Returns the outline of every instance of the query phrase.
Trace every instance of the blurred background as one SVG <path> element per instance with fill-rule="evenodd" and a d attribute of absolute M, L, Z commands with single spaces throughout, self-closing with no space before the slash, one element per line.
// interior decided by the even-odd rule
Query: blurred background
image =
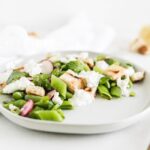
<path fill-rule="evenodd" d="M 135 32 L 144 24 L 150 24 L 150 0 L 0 0 L 0 27 L 7 25 L 13 24 L 17 24 L 22 26 L 26 28 L 27 30 L 31 30 L 45 32 L 53 30 L 65 24 L 69 19 L 78 14 L 82 12 L 86 12 L 86 13 L 91 19 L 97 23 L 103 22 L 111 25 L 120 33 L 131 32 Z"/>

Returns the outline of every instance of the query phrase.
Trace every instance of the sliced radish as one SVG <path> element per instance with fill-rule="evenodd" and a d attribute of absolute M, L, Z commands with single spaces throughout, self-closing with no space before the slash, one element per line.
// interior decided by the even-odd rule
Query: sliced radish
<path fill-rule="evenodd" d="M 47 60 L 44 61 L 40 63 L 41 68 L 41 72 L 44 73 L 51 73 L 53 69 L 53 66 L 51 62 Z"/>
<path fill-rule="evenodd" d="M 49 92 L 48 91 L 47 95 L 51 100 L 54 95 L 56 91 L 57 90 L 53 90 Z"/>
<path fill-rule="evenodd" d="M 32 111 L 34 104 L 35 103 L 31 100 L 28 100 L 24 106 L 22 107 L 21 112 L 21 116 L 26 116 Z"/>

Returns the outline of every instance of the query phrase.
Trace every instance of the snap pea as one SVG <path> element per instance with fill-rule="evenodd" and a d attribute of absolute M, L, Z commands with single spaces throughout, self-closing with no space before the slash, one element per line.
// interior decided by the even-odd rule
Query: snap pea
<path fill-rule="evenodd" d="M 100 80 L 100 84 L 103 85 L 104 85 L 108 88 L 110 88 L 111 87 L 110 82 L 110 78 L 108 77 L 102 77 Z"/>
<path fill-rule="evenodd" d="M 36 119 L 45 120 L 57 121 L 60 122 L 64 120 L 64 119 L 60 113 L 56 110 L 38 110 L 40 111 L 35 111 L 34 114 L 36 118 Z"/>
<path fill-rule="evenodd" d="M 133 97 L 137 94 L 133 91 L 131 91 L 130 94 L 131 97 Z"/>
<path fill-rule="evenodd" d="M 112 97 L 109 91 L 106 86 L 102 85 L 99 85 L 98 88 L 99 94 L 102 95 L 100 96 L 109 100 L 113 98 Z"/>
<path fill-rule="evenodd" d="M 133 84 L 131 80 L 129 80 L 129 84 L 128 82 L 129 88 L 133 87 Z"/>
<path fill-rule="evenodd" d="M 29 113 L 28 117 L 32 118 L 36 118 L 36 115 L 34 114 L 35 112 L 40 110 L 44 110 L 44 108 L 38 106 L 34 106 L 36 107 Z"/>
<path fill-rule="evenodd" d="M 16 91 L 18 92 L 14 92 L 12 96 L 14 99 L 18 100 L 19 99 L 23 99 L 24 97 L 24 92 L 22 92 Z"/>
<path fill-rule="evenodd" d="M 10 104 L 11 105 L 14 105 L 15 106 L 12 101 L 10 102 L 2 105 L 7 109 L 11 111 L 11 112 L 19 115 L 21 111 L 19 107 L 16 106 L 16 108 L 12 110 L 9 109 Z"/>
<path fill-rule="evenodd" d="M 104 54 L 100 54 L 96 57 L 96 61 L 104 60 L 104 59 L 108 57 Z"/>
<path fill-rule="evenodd" d="M 61 109 L 68 110 L 72 110 L 74 108 L 72 103 L 69 101 L 63 101 L 62 105 L 60 107 Z"/>
<path fill-rule="evenodd" d="M 56 110 L 61 106 L 59 104 L 55 104 L 52 109 L 52 110 Z"/>
<path fill-rule="evenodd" d="M 17 106 L 14 110 L 10 110 L 11 112 L 19 115 L 21 111 Z"/>
<path fill-rule="evenodd" d="M 51 102 L 48 96 L 43 96 L 45 97 L 42 97 L 40 101 L 36 102 L 35 105 L 46 109 L 51 109 L 53 105 L 52 100 Z"/>
<path fill-rule="evenodd" d="M 66 96 L 67 99 L 72 98 L 73 94 L 67 91 Z"/>
<path fill-rule="evenodd" d="M 121 87 L 115 86 L 111 88 L 110 92 L 112 96 L 120 98 L 118 97 L 121 97 L 122 93 L 121 89 L 119 88 Z"/>
<path fill-rule="evenodd" d="M 94 66 L 93 70 L 98 73 L 103 74 L 105 72 L 97 66 Z"/>
<path fill-rule="evenodd" d="M 25 95 L 25 100 L 29 100 L 30 99 L 34 101 L 35 102 L 36 102 L 40 101 L 42 97 L 41 96 L 29 95 Z"/>
<path fill-rule="evenodd" d="M 6 83 L 8 84 L 12 82 L 21 78 L 21 77 L 25 77 L 29 76 L 28 73 L 25 72 L 13 71 L 9 77 Z"/>
<path fill-rule="evenodd" d="M 4 104 L 4 107 L 8 109 L 10 104 L 12 104 L 19 108 L 22 108 L 26 102 L 25 100 L 20 99 L 20 100 L 13 101 L 15 100 L 13 100 L 9 102 Z"/>
<path fill-rule="evenodd" d="M 115 84 L 117 83 L 113 82 L 111 83 L 111 87 L 113 87 L 117 85 Z"/>
<path fill-rule="evenodd" d="M 59 78 L 53 75 L 52 74 L 51 81 L 51 85 L 55 90 L 59 92 L 59 94 L 65 98 L 66 98 L 67 88 L 67 86 L 65 82 Z"/>

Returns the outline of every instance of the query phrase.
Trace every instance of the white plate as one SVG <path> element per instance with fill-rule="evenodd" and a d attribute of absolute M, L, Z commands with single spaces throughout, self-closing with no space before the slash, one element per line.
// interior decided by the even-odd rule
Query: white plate
<path fill-rule="evenodd" d="M 95 102 L 93 104 L 86 106 L 78 108 L 74 110 L 65 111 L 65 113 L 66 119 L 62 122 L 61 123 L 49 121 L 44 121 L 31 119 L 19 116 L 12 113 L 4 108 L 0 104 L 0 110 L 3 115 L 10 120 L 15 123 L 21 126 L 31 129 L 42 131 L 62 133 L 79 134 L 88 134 L 103 133 L 115 131 L 126 127 L 136 122 L 144 116 L 150 109 L 150 94 L 149 90 L 150 80 L 150 74 L 146 72 L 146 77 L 144 81 L 135 85 L 134 90 L 135 88 L 136 96 L 134 97 L 125 97 L 120 99 L 116 99 L 109 101 L 110 100 L 105 100 L 99 97 L 97 97 Z M 28 58 L 29 59 L 33 58 L 38 59 L 42 57 L 42 55 L 36 55 L 36 56 Z M 97 55 L 99 53 L 92 53 L 91 51 L 90 55 L 93 57 Z M 67 53 L 75 53 L 73 52 L 63 52 L 64 56 Z M 3 100 L 7 98 L 2 96 L 1 96 L 2 101 Z M 137 67 L 137 69 L 142 70 L 141 68 Z"/>

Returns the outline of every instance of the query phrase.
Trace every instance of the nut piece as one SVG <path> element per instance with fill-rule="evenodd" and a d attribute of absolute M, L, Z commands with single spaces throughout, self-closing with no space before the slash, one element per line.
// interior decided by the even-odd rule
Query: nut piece
<path fill-rule="evenodd" d="M 26 88 L 26 92 L 27 94 L 31 94 L 41 96 L 45 96 L 45 92 L 44 88 L 37 86 L 36 86 L 32 85 L 34 86 L 29 86 Z"/>
<path fill-rule="evenodd" d="M 149 26 L 144 26 L 141 30 L 137 39 L 133 41 L 132 46 L 131 44 L 131 48 L 132 50 L 144 55 L 148 54 L 149 52 L 150 54 L 150 26 L 148 25 Z"/>
<path fill-rule="evenodd" d="M 68 70 L 68 71 L 64 73 L 64 74 L 60 76 L 60 80 L 61 78 L 68 86 L 70 91 L 73 92 L 77 89 L 84 89 L 86 87 L 86 83 L 85 79 L 84 79 L 80 77 L 74 72 L 72 70 Z"/>
<path fill-rule="evenodd" d="M 104 71 L 105 74 L 111 77 L 112 77 L 113 80 L 115 80 L 123 76 L 125 71 L 125 68 L 121 67 L 122 66 L 116 65 L 115 64 L 110 66 Z"/>
<path fill-rule="evenodd" d="M 134 51 L 139 53 L 145 55 L 150 53 L 150 45 L 143 40 L 142 38 L 139 38 L 134 41 L 133 42 L 131 45 L 131 49 Z"/>
<path fill-rule="evenodd" d="M 141 81 L 144 79 L 145 73 L 143 72 L 137 72 L 135 73 L 131 76 L 131 78 L 132 82 L 136 82 Z"/>
<path fill-rule="evenodd" d="M 52 99 L 53 98 L 55 93 L 56 93 L 56 90 L 53 90 L 49 92 L 48 91 L 47 96 L 50 98 L 48 99 Z"/>
<path fill-rule="evenodd" d="M 84 62 L 91 68 L 95 67 L 94 66 L 94 62 L 92 58 L 88 58 L 84 59 Z"/>

